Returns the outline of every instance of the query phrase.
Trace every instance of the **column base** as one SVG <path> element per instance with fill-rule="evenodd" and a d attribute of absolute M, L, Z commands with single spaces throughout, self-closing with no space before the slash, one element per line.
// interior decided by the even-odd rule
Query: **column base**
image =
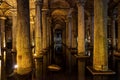
<path fill-rule="evenodd" d="M 79 60 L 85 60 L 89 58 L 90 56 L 83 55 L 79 55 L 75 54 L 74 56 Z"/>
<path fill-rule="evenodd" d="M 32 80 L 32 72 L 30 72 L 30 73 L 22 75 L 18 74 L 16 74 L 16 76 L 17 80 Z"/>
<path fill-rule="evenodd" d="M 103 75 L 115 75 L 116 73 L 115 72 L 111 70 L 105 71 L 99 71 L 95 70 L 92 66 L 87 66 L 88 71 L 94 76 L 97 75 L 101 76 L 101 75 L 105 76 Z"/>
<path fill-rule="evenodd" d="M 114 56 L 116 60 L 120 60 L 120 53 L 118 52 L 117 51 L 114 55 Z"/>

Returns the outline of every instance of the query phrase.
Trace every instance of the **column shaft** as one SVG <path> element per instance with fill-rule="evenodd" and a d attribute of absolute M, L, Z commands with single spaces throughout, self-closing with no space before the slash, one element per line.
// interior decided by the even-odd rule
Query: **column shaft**
<path fill-rule="evenodd" d="M 35 10 L 36 8 L 36 19 L 35 23 L 36 21 L 35 26 L 36 24 L 35 29 L 35 52 L 37 57 L 41 55 L 40 52 L 41 54 L 42 48 L 42 14 L 41 10 L 42 6 L 42 2 L 38 1 L 37 0 L 35 4 L 36 6 Z"/>
<path fill-rule="evenodd" d="M 72 29 L 72 48 L 77 48 L 77 18 L 75 14 L 77 13 L 75 13 L 71 16 L 73 16 L 72 19 L 72 26 L 73 24 Z"/>
<path fill-rule="evenodd" d="M 0 24 L 1 22 L 0 27 L 0 33 L 1 41 L 1 45 L 0 43 L 1 48 L 5 48 L 6 47 L 6 43 L 5 30 L 5 20 L 6 18 L 4 17 L 0 17 Z M 0 68 L 1 66 L 1 80 L 6 80 L 6 74 L 5 76 L 6 70 L 5 71 L 6 66 L 6 51 L 1 50 L 0 54 L 1 58 L 0 60 L 1 62 L 0 66 L 1 64 Z"/>
<path fill-rule="evenodd" d="M 120 49 L 120 35 L 119 37 L 120 33 L 120 2 L 118 5 L 118 44 L 117 48 Z"/>
<path fill-rule="evenodd" d="M 16 38 L 17 42 L 16 41 L 17 46 L 16 44 L 17 50 L 17 63 L 18 67 L 17 69 L 17 73 L 21 75 L 29 74 L 32 70 L 32 53 L 30 41 L 30 23 L 29 8 L 29 0 L 17 0 L 17 5 L 18 3 L 17 8 L 17 20 L 18 18 L 17 23 L 17 28 L 18 26 L 17 31 L 17 36 Z M 24 80 L 23 78 L 22 80 Z"/>
<path fill-rule="evenodd" d="M 4 48 L 6 47 L 6 43 L 5 30 L 5 19 L 7 18 L 3 17 L 0 17 L 1 27 L 1 47 Z"/>
<path fill-rule="evenodd" d="M 43 49 L 46 49 L 47 47 L 47 23 L 46 25 L 47 21 L 47 19 L 46 12 L 47 14 L 47 9 L 43 9 L 42 12 L 42 23 L 43 35 Z"/>
<path fill-rule="evenodd" d="M 84 30 L 85 26 L 84 21 L 84 6 L 83 8 L 82 4 L 78 4 L 78 55 L 84 55 L 83 51 L 84 53 L 85 51 L 85 41 Z"/>
<path fill-rule="evenodd" d="M 108 60 L 107 45 L 106 47 L 107 43 L 107 1 L 99 0 L 95 0 L 94 3 L 94 47 L 93 62 L 93 66 L 95 70 L 103 70 L 101 71 L 105 70 L 108 70 Z"/>
<path fill-rule="evenodd" d="M 85 29 L 84 31 L 85 26 L 84 19 L 84 8 L 82 2 L 79 2 L 78 5 L 78 55 L 80 56 L 84 56 L 85 54 L 85 33 L 84 35 L 85 31 L 84 33 Z M 78 60 L 78 80 L 85 80 L 85 62 L 80 60 Z"/>
<path fill-rule="evenodd" d="M 16 35 L 17 31 L 16 33 L 17 29 L 17 14 L 16 16 L 14 12 L 13 14 L 12 19 L 13 24 L 12 29 L 12 47 L 13 51 L 16 51 Z"/>

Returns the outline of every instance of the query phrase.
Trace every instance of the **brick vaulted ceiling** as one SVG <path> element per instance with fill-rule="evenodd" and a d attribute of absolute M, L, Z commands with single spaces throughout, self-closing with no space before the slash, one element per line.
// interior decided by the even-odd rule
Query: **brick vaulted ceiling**
<path fill-rule="evenodd" d="M 94 7 L 93 9 L 94 5 L 94 0 L 48 0 L 49 3 L 48 3 L 50 14 L 53 19 L 53 20 L 57 25 L 59 21 L 62 25 L 65 19 L 65 15 L 66 17 L 69 13 L 69 9 L 72 8 L 74 8 L 77 12 L 77 5 L 76 5 L 78 1 L 85 1 L 85 6 L 84 4 L 85 12 L 88 13 L 93 13 L 94 11 Z M 16 10 L 17 9 L 17 5 L 16 0 L 1 0 L 3 1 L 0 5 L 0 16 L 12 16 L 13 12 L 13 10 Z M 120 0 L 109 0 L 108 4 L 108 8 L 111 13 L 111 9 L 112 11 L 120 1 Z M 30 0 L 30 16 L 35 16 L 35 1 L 37 0 Z"/>

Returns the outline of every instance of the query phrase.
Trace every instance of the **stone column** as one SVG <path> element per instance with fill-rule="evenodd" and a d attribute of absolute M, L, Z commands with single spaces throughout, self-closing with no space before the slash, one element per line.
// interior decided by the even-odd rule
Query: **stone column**
<path fill-rule="evenodd" d="M 41 54 L 40 54 L 42 50 L 42 13 L 41 8 L 42 10 L 42 4 L 41 0 L 36 0 L 35 4 L 36 8 L 35 7 L 36 11 L 36 15 L 35 26 L 36 24 L 35 29 L 35 53 L 38 58 Z"/>
<path fill-rule="evenodd" d="M 6 18 L 4 17 L 0 17 L 1 27 L 1 47 L 4 48 L 6 47 L 6 43 L 5 32 L 5 22 Z"/>
<path fill-rule="evenodd" d="M 13 12 L 12 15 L 12 62 L 13 64 L 12 63 L 13 67 L 16 65 L 16 41 L 17 27 L 17 10 L 15 9 L 11 11 Z"/>
<path fill-rule="evenodd" d="M 30 34 L 31 44 L 32 50 L 32 54 L 35 54 L 35 25 L 34 16 L 31 16 L 30 19 Z"/>
<path fill-rule="evenodd" d="M 42 26 L 43 32 L 42 30 L 43 34 L 42 37 L 43 35 L 43 49 L 46 49 L 47 47 L 47 18 L 46 13 L 47 15 L 47 9 L 42 9 Z"/>
<path fill-rule="evenodd" d="M 71 61 L 71 51 L 70 53 L 72 46 L 72 10 L 74 9 L 70 9 L 68 16 L 68 33 L 67 31 L 68 35 L 68 40 L 67 38 L 68 44 L 68 50 L 67 54 L 68 58 L 68 67 L 69 71 L 67 72 L 69 72 L 69 76 L 72 76 L 71 75 L 71 65 L 72 67 L 71 63 L 72 59 Z M 72 77 L 68 77 L 70 78 Z"/>
<path fill-rule="evenodd" d="M 117 16 L 118 20 L 118 32 L 117 30 L 118 34 L 118 44 L 117 48 L 119 51 L 120 47 L 120 35 L 119 37 L 120 33 L 120 8 L 119 10 L 120 6 L 120 2 L 118 5 L 118 18 Z"/>
<path fill-rule="evenodd" d="M 42 14 L 42 26 L 43 32 L 42 30 L 43 34 L 43 38 L 42 36 L 43 40 L 43 56 L 44 54 L 43 61 L 43 80 L 47 79 L 46 78 L 47 73 L 46 75 L 47 70 L 46 72 L 47 66 L 47 54 L 48 56 L 47 49 L 47 45 L 48 47 L 47 40 L 47 34 L 48 34 L 47 30 L 48 26 L 47 27 L 47 22 L 48 16 L 47 18 L 48 10 L 48 0 L 43 0 Z"/>
<path fill-rule="evenodd" d="M 115 15 L 113 15 L 112 19 L 111 17 L 112 21 L 112 25 L 111 23 L 112 29 L 112 43 L 113 49 L 116 49 L 117 48 L 116 44 L 117 46 L 116 39 L 116 35 L 115 31 L 116 33 L 115 24 Z"/>
<path fill-rule="evenodd" d="M 69 36 L 68 32 L 69 32 L 68 24 L 68 20 L 66 19 L 65 23 L 66 21 L 66 32 L 65 30 L 66 34 L 66 37 L 65 35 L 66 39 L 66 43 L 65 41 L 66 44 L 65 45 L 66 49 L 65 47 L 66 51 L 65 53 L 66 57 L 66 68 L 68 68 L 68 62 L 69 64 L 68 59 L 68 54 L 69 54 L 68 50 L 69 40 L 68 41 L 69 37 L 67 36 Z"/>
<path fill-rule="evenodd" d="M 2 70 L 1 72 L 2 68 L 2 59 L 1 48 L 2 48 L 1 45 L 1 24 L 0 27 L 0 80 L 1 80 L 1 75 L 2 77 L 1 73 L 2 75 Z"/>
<path fill-rule="evenodd" d="M 120 29 L 119 31 L 120 27 L 120 2 L 118 5 L 118 16 L 117 17 L 118 21 L 117 19 L 118 24 L 118 28 L 117 31 L 118 35 L 118 39 L 117 46 L 118 52 L 115 52 L 118 54 L 114 57 L 116 57 L 116 63 L 117 61 L 116 65 L 117 64 L 116 68 L 117 66 L 116 72 L 117 70 L 117 77 L 118 75 L 117 79 L 119 80 L 120 78 Z"/>
<path fill-rule="evenodd" d="M 17 29 L 17 13 L 16 12 L 18 11 L 14 11 L 12 15 L 12 23 L 13 21 L 12 30 L 12 51 L 16 51 L 16 35 L 17 31 L 16 33 Z"/>
<path fill-rule="evenodd" d="M 72 29 L 72 48 L 77 48 L 77 17 L 75 12 L 73 12 L 72 19 L 72 26 L 73 24 Z"/>
<path fill-rule="evenodd" d="M 95 0 L 94 3 L 94 46 L 93 61 L 93 68 L 96 70 L 103 71 L 107 71 L 108 69 L 108 59 L 107 44 L 107 1 L 99 0 Z"/>
<path fill-rule="evenodd" d="M 6 17 L 0 17 L 0 22 L 1 24 L 0 25 L 1 29 L 0 29 L 1 31 L 0 32 L 1 32 L 1 36 L 0 37 L 1 37 L 1 44 L 0 45 L 1 45 L 1 49 L 3 49 L 0 53 L 1 53 L 1 80 L 6 80 L 6 75 L 5 74 L 6 72 L 5 68 L 6 68 L 6 51 L 5 51 L 6 49 L 5 49 L 6 48 L 6 37 L 5 37 L 5 20 L 6 20 Z M 5 50 L 4 50 L 5 49 Z"/>
<path fill-rule="evenodd" d="M 43 61 L 42 48 L 42 3 L 43 5 L 42 0 L 36 0 L 35 5 L 36 12 L 36 16 L 34 17 L 36 17 L 35 24 L 35 55 L 36 53 L 35 58 L 36 56 L 35 61 L 35 68 L 36 80 L 43 80 Z"/>
<path fill-rule="evenodd" d="M 81 0 L 77 3 L 78 11 L 78 56 L 82 56 L 81 57 L 85 55 L 85 35 L 84 32 L 85 34 L 84 30 L 85 26 L 84 17 L 84 2 L 82 2 Z M 85 62 L 81 60 L 78 60 L 78 80 L 85 80 Z"/>
<path fill-rule="evenodd" d="M 17 23 L 17 35 L 16 40 L 17 56 L 17 61 L 18 69 L 17 67 L 18 80 L 31 80 L 32 78 L 31 74 L 32 70 L 32 64 L 33 66 L 32 61 L 32 51 L 30 41 L 31 43 L 30 38 L 30 23 L 29 8 L 29 0 L 17 0 L 17 20 L 18 18 Z M 27 76 L 24 75 L 29 75 L 29 77 Z"/>
<path fill-rule="evenodd" d="M 85 49 L 85 38 L 84 31 L 85 25 L 84 22 L 85 24 L 84 19 L 84 8 L 82 3 L 80 1 L 78 4 L 78 55 L 84 55 Z"/>

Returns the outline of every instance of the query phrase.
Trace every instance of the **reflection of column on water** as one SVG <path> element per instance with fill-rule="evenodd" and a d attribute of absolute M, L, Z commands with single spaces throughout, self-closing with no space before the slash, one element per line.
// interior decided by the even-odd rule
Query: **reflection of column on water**
<path fill-rule="evenodd" d="M 39 58 L 35 58 L 34 60 L 35 66 L 35 74 L 36 80 L 43 80 L 43 57 L 42 54 Z"/>
<path fill-rule="evenodd" d="M 5 80 L 6 78 L 6 74 L 5 76 L 6 71 L 5 73 L 6 61 L 6 51 L 4 50 L 3 52 L 1 49 L 0 54 L 1 54 L 0 57 L 0 80 Z"/>

